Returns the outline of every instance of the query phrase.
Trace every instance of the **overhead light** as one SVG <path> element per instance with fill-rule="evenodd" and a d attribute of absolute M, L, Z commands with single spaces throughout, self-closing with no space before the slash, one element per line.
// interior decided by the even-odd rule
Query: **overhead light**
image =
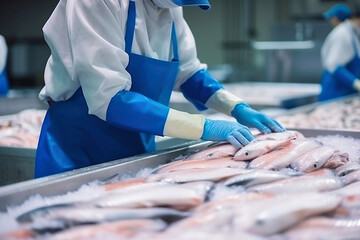
<path fill-rule="evenodd" d="M 251 44 L 252 48 L 256 49 L 257 50 L 287 50 L 306 49 L 310 49 L 314 47 L 315 45 L 314 41 L 308 40 L 310 41 L 253 41 Z"/>

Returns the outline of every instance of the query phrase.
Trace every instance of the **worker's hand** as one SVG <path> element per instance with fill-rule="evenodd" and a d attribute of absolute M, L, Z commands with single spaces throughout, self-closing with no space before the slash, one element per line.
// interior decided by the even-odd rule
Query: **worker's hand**
<path fill-rule="evenodd" d="M 353 84 L 354 89 L 360 92 L 360 79 L 356 79 Z"/>
<path fill-rule="evenodd" d="M 235 122 L 220 120 L 214 120 L 206 119 L 205 121 L 203 133 L 201 139 L 205 140 L 218 141 L 226 141 L 230 142 L 234 146 L 239 148 L 246 145 L 255 138 L 247 127 Z"/>
<path fill-rule="evenodd" d="M 282 132 L 286 130 L 278 123 L 278 122 L 271 118 L 260 112 L 255 110 L 248 105 L 244 103 L 240 103 L 235 106 L 231 113 L 231 114 L 239 123 L 247 126 L 256 128 L 260 131 L 264 133 L 278 132 Z"/>

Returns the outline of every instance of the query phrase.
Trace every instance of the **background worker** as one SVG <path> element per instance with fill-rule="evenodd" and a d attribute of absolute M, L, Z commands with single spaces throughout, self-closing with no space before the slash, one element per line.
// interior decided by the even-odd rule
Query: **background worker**
<path fill-rule="evenodd" d="M 182 6 L 199 6 L 203 9 L 210 9 L 208 0 L 115 0 L 60 0 L 55 10 L 43 28 L 45 38 L 52 52 L 45 69 L 45 85 L 39 94 L 40 98 L 51 103 L 43 124 L 36 156 L 35 176 L 40 177 L 142 153 L 155 151 L 154 135 L 167 136 L 188 139 L 199 139 L 215 141 L 228 141 L 238 147 L 245 145 L 254 139 L 248 127 L 254 127 L 265 133 L 275 132 L 284 130 L 276 121 L 250 107 L 239 98 L 224 90 L 220 83 L 212 77 L 197 57 L 194 38 L 182 15 Z M 184 96 L 202 111 L 209 107 L 234 117 L 238 122 L 206 119 L 202 114 L 191 114 L 173 109 L 168 107 L 170 96 L 173 89 L 183 92 Z"/>
<path fill-rule="evenodd" d="M 5 39 L 1 34 L 0 37 L 0 96 L 5 95 L 7 94 L 9 86 L 8 85 L 8 80 L 6 72 L 6 66 L 8 50 L 7 45 Z"/>
<path fill-rule="evenodd" d="M 359 6 L 354 13 L 352 18 L 348 19 L 351 15 L 350 9 L 344 5 L 339 5 L 335 6 L 328 11 L 324 13 L 325 19 L 330 19 L 332 23 L 336 24 L 340 22 L 330 33 L 327 37 L 321 49 L 321 57 L 324 70 L 321 82 L 322 90 L 319 96 L 319 101 L 327 100 L 355 93 L 360 91 L 360 58 L 360 25 Z"/>

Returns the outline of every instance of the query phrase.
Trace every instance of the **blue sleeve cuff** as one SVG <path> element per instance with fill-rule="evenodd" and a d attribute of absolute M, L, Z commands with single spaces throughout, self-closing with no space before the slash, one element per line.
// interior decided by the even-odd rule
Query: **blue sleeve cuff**
<path fill-rule="evenodd" d="M 190 101 L 197 109 L 201 111 L 208 108 L 204 105 L 207 101 L 214 93 L 220 89 L 223 89 L 222 85 L 210 75 L 208 71 L 203 69 L 197 72 L 193 75 L 185 82 L 181 86 L 181 90 L 186 99 Z"/>
<path fill-rule="evenodd" d="M 0 95 L 6 95 L 8 92 L 9 88 L 7 76 L 5 70 L 5 68 L 0 74 Z"/>
<path fill-rule="evenodd" d="M 112 98 L 110 102 L 107 110 L 106 121 L 112 125 L 122 128 L 135 131 L 139 131 L 159 135 L 163 135 L 163 132 L 167 116 L 169 111 L 169 107 L 159 103 L 139 93 L 130 91 L 124 91 L 119 92 Z"/>
<path fill-rule="evenodd" d="M 343 66 L 341 66 L 337 68 L 333 74 L 334 78 L 347 86 L 351 86 L 352 87 L 354 82 L 356 79 L 355 75 L 354 75 Z"/>

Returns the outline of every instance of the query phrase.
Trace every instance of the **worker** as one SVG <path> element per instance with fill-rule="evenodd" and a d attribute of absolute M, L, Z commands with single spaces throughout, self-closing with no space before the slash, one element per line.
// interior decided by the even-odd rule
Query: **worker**
<path fill-rule="evenodd" d="M 5 39 L 1 34 L 0 37 L 0 96 L 3 96 L 7 94 L 9 86 L 8 85 L 8 80 L 6 72 L 6 66 L 8 49 L 7 46 Z"/>
<path fill-rule="evenodd" d="M 360 51 L 360 42 L 359 38 L 360 28 L 359 11 L 357 10 L 354 14 L 353 18 L 347 19 L 351 17 L 351 10 L 344 5 L 340 4 L 335 6 L 323 14 L 326 19 L 334 19 L 331 21 L 335 24 L 341 21 L 341 23 L 335 26 L 335 27 L 326 38 L 321 50 L 321 57 L 324 70 L 321 82 L 322 89 L 319 97 L 319 101 L 327 100 L 342 97 L 350 94 L 354 94 L 360 90 L 360 61 L 359 57 Z"/>
<path fill-rule="evenodd" d="M 334 28 L 347 19 L 351 18 L 351 9 L 347 6 L 344 4 L 336 4 L 323 14 L 324 18 L 329 21 L 333 28 Z"/>
<path fill-rule="evenodd" d="M 192 140 L 227 141 L 238 147 L 245 145 L 254 139 L 249 127 L 254 127 L 265 133 L 284 131 L 283 127 L 271 118 L 252 108 L 239 98 L 226 91 L 219 82 L 212 77 L 197 57 L 194 38 L 183 17 L 182 6 L 197 6 L 206 10 L 210 8 L 209 0 L 98 0 L 94 1 L 82 0 L 60 0 L 54 11 L 43 28 L 45 39 L 52 50 L 45 69 L 45 85 L 39 95 L 42 100 L 46 100 L 50 105 L 43 123 L 36 155 L 35 177 L 41 177 L 74 169 L 156 150 L 154 135 L 167 136 Z M 179 91 L 200 110 L 211 108 L 233 116 L 237 121 L 211 120 L 200 114 L 191 114 L 173 109 L 168 107 L 170 96 L 173 89 Z"/>

